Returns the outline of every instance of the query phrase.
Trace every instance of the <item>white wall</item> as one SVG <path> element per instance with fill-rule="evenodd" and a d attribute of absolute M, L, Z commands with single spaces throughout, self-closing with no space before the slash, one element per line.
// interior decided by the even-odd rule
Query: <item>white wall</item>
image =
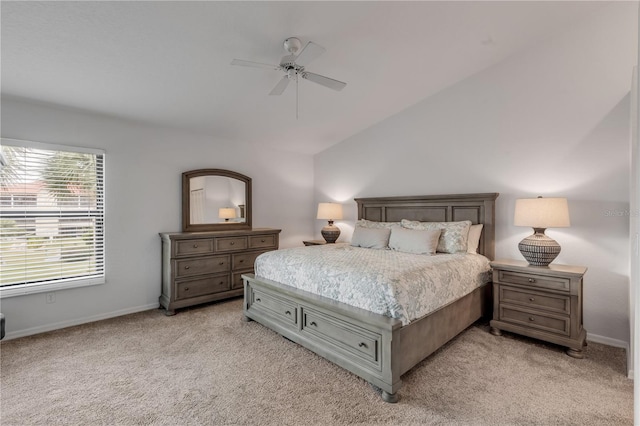
<path fill-rule="evenodd" d="M 637 3 L 618 3 L 606 12 L 595 16 L 439 93 L 315 156 L 316 201 L 344 201 L 346 220 L 336 223 L 344 231 L 341 240 L 349 240 L 356 215 L 354 197 L 484 192 L 501 192 L 497 202 L 496 257 L 522 259 L 516 244 L 533 230 L 513 226 L 514 201 L 518 198 L 536 195 L 568 197 L 572 224 L 570 228 L 548 230 L 547 234 L 561 243 L 562 252 L 555 262 L 588 266 L 584 289 L 584 321 L 591 338 L 622 346 L 629 341 L 628 304 L 629 220 L 623 213 L 629 209 L 629 106 L 630 78 L 637 51 Z"/>
<path fill-rule="evenodd" d="M 233 170 L 252 178 L 253 200 L 253 226 L 281 228 L 281 247 L 298 246 L 313 233 L 313 161 L 311 156 L 280 152 L 165 128 L 156 128 L 112 118 L 3 97 L 2 102 L 2 137 L 106 149 L 106 284 L 96 286 L 57 291 L 55 304 L 45 304 L 45 293 L 1 299 L 0 309 L 5 314 L 8 338 L 156 307 L 161 290 L 161 245 L 158 232 L 181 231 L 181 172 L 202 168 L 219 168 Z"/>

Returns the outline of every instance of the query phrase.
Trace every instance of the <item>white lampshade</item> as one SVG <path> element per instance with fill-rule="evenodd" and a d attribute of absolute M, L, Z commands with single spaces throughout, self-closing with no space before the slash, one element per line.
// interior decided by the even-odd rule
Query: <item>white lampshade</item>
<path fill-rule="evenodd" d="M 343 218 L 342 205 L 337 203 L 319 203 L 317 213 L 317 219 L 334 220 L 339 220 Z"/>
<path fill-rule="evenodd" d="M 236 218 L 236 209 L 231 207 L 232 208 L 219 208 L 219 218 L 224 219 L 231 219 Z"/>
<path fill-rule="evenodd" d="M 566 198 L 544 198 L 540 197 L 531 199 L 516 199 L 514 221 L 514 226 L 525 226 L 535 228 L 546 228 L 569 227 L 570 223 L 568 205 Z"/>

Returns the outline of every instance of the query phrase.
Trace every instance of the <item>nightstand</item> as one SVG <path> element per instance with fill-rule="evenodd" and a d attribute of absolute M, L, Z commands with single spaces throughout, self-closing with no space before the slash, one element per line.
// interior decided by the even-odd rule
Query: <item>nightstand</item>
<path fill-rule="evenodd" d="M 307 241 L 303 241 L 304 245 L 306 246 L 325 245 L 327 241 L 323 240 L 305 240 Z"/>
<path fill-rule="evenodd" d="M 498 260 L 490 263 L 493 269 L 493 295 L 494 299 L 493 318 L 490 323 L 492 335 L 501 335 L 501 331 L 507 331 L 535 338 L 567 347 L 566 354 L 575 358 L 583 358 L 583 348 L 586 344 L 586 331 L 583 327 L 583 277 L 587 269 L 586 267 L 565 265 L 533 266 L 524 261 L 506 260 Z"/>

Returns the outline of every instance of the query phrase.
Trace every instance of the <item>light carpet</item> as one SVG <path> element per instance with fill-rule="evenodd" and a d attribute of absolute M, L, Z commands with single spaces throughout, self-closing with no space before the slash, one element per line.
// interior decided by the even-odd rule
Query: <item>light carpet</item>
<path fill-rule="evenodd" d="M 625 377 L 625 352 L 621 349 L 590 343 L 582 360 L 567 357 L 560 347 L 507 333 L 499 338 L 490 334 L 486 323 L 475 324 L 403 376 L 398 404 L 383 403 L 376 389 L 363 380 L 254 322 L 241 322 L 242 300 L 238 299 L 184 310 L 169 318 L 158 309 L 0 343 L 0 423 L 4 425 L 207 425 L 230 424 L 262 425 L 341 424 L 398 425 L 633 425 L 633 382 Z"/>

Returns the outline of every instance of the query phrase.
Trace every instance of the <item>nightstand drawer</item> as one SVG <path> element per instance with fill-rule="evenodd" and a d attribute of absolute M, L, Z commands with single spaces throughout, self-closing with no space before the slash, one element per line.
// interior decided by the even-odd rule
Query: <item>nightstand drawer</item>
<path fill-rule="evenodd" d="M 498 278 L 500 282 L 509 283 L 555 290 L 569 292 L 570 290 L 570 279 L 566 278 L 556 277 L 526 273 L 522 273 L 500 270 Z"/>
<path fill-rule="evenodd" d="M 504 286 L 500 286 L 500 302 L 505 303 L 521 305 L 532 308 L 569 315 L 570 313 L 570 296 L 556 295 L 525 291 L 519 288 Z"/>
<path fill-rule="evenodd" d="M 542 313 L 531 310 L 524 310 L 514 306 L 504 305 L 500 305 L 500 320 L 506 322 L 540 330 L 568 336 L 570 335 L 570 317 L 566 317 L 558 315 Z"/>

